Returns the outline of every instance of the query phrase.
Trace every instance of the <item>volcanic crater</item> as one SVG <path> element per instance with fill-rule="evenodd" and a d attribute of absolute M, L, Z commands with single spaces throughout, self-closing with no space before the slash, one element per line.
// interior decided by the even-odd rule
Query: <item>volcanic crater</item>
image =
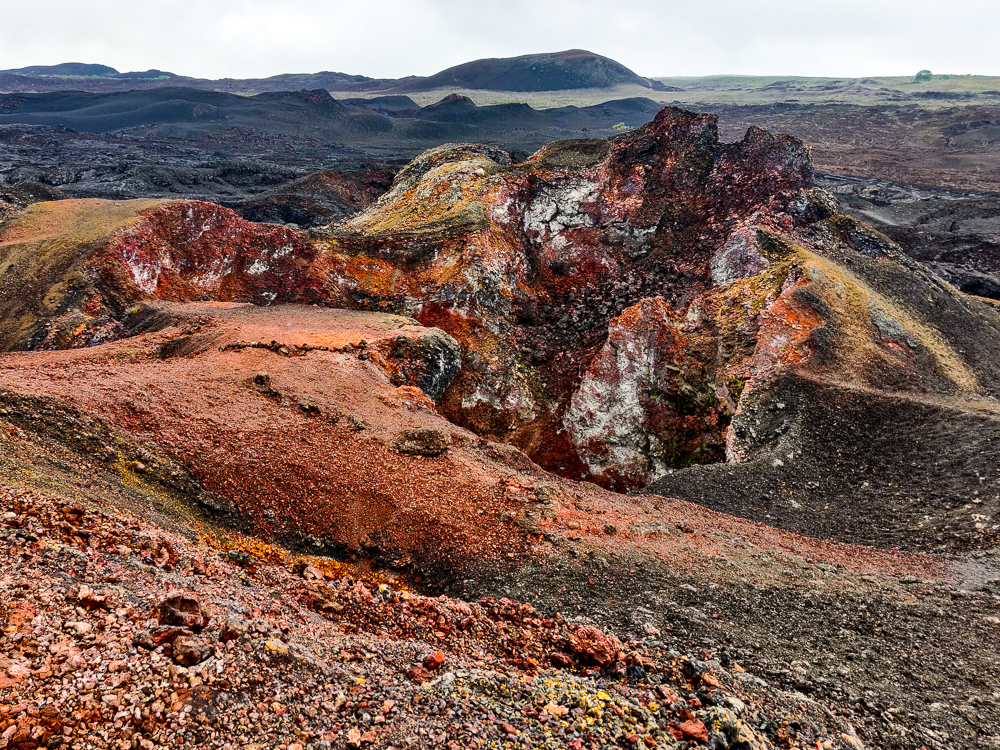
<path fill-rule="evenodd" d="M 814 185 L 808 149 L 798 140 L 752 128 L 736 143 L 720 143 L 716 118 L 666 107 L 647 125 L 609 139 L 557 141 L 522 160 L 492 145 L 458 144 L 428 149 L 397 173 L 385 194 L 348 219 L 308 230 L 251 222 L 229 209 L 201 201 L 73 199 L 31 203 L 0 224 L 0 417 L 11 508 L 3 543 L 25 548 L 22 559 L 46 566 L 44 534 L 81 546 L 117 572 L 129 556 L 108 540 L 109 516 L 82 537 L 57 520 L 71 496 L 169 528 L 185 562 L 158 546 L 147 557 L 178 582 L 228 564 L 247 567 L 246 586 L 281 585 L 297 597 L 266 658 L 311 663 L 293 645 L 339 621 L 347 606 L 408 622 L 412 606 L 389 590 L 299 583 L 288 574 L 288 549 L 311 558 L 290 567 L 308 581 L 336 580 L 315 565 L 356 565 L 393 574 L 425 593 L 534 599 L 538 607 L 571 608 L 636 639 L 634 653 L 584 621 L 569 625 L 507 600 L 416 606 L 441 617 L 418 637 L 456 650 L 462 671 L 428 688 L 446 695 L 485 668 L 480 647 L 448 639 L 464 628 L 523 628 L 486 660 L 531 680 L 548 668 L 639 687 L 644 733 L 596 729 L 586 700 L 567 747 L 619 742 L 659 746 L 778 747 L 941 747 L 973 733 L 954 716 L 928 733 L 896 716 L 870 706 L 903 700 L 900 686 L 923 679 L 878 662 L 867 714 L 850 670 L 824 660 L 815 680 L 775 677 L 812 697 L 744 680 L 728 649 L 771 676 L 757 639 L 774 638 L 755 617 L 753 601 L 815 609 L 766 653 L 794 661 L 802 634 L 880 649 L 912 635 L 904 613 L 913 605 L 942 641 L 931 659 L 957 658 L 958 630 L 968 635 L 969 674 L 953 677 L 949 691 L 997 689 L 985 672 L 998 620 L 987 574 L 997 540 L 998 310 L 991 301 L 962 293 L 906 255 L 892 239 L 842 212 L 834 197 Z M 545 737 L 547 712 L 500 725 L 504 736 Z M 959 586 L 975 626 L 952 627 L 940 606 Z M 447 657 L 434 653 L 407 673 L 406 699 Z M 471 731 L 454 722 L 434 729 L 433 742 L 470 741 Z M 344 719 L 322 741 L 361 746 Z M 204 645 L 194 633 L 175 651 L 200 664 Z M 149 599 L 156 585 L 138 568 L 124 575 Z M 379 618 L 345 628 L 391 638 Z M 707 650 L 692 662 L 668 650 L 698 642 Z M 400 739 L 375 723 L 363 744 Z M 161 740 L 167 735 L 140 715 L 136 731 Z M 43 672 L 11 665 L 13 685 Z M 32 742 L 55 733 L 36 721 Z M 49 600 L 81 601 L 81 589 Z M 597 585 L 608 594 L 587 609 Z M 31 621 L 18 614 L 12 637 Z"/>

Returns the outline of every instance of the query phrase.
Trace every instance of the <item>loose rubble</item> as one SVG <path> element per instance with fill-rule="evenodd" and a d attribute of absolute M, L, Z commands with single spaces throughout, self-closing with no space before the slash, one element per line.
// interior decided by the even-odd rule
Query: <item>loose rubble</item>
<path fill-rule="evenodd" d="M 71 504 L 23 486 L 2 489 L 4 511 L 0 523 L 0 611 L 3 615 L 0 657 L 0 748 L 104 748 L 231 747 L 237 742 L 253 748 L 404 747 L 603 747 L 614 744 L 646 748 L 729 747 L 744 741 L 747 748 L 860 748 L 850 727 L 744 673 L 738 665 L 646 648 L 505 598 L 469 602 L 414 593 L 399 583 L 370 583 L 346 575 L 331 579 L 310 566 L 265 564 L 258 560 L 251 571 L 238 568 L 219 549 L 166 532 L 132 516 Z M 154 556 L 155 543 L 170 544 L 172 564 Z"/>

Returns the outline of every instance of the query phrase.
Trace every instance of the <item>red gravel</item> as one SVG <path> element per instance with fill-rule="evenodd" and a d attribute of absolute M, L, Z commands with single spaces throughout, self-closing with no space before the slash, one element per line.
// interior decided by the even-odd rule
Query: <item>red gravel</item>
<path fill-rule="evenodd" d="M 369 586 L 346 575 L 321 583 L 295 575 L 296 566 L 261 563 L 241 569 L 217 549 L 177 536 L 128 513 L 69 501 L 10 480 L 0 491 L 4 511 L 0 519 L 0 747 L 28 750 L 44 747 L 143 749 L 179 747 L 319 749 L 358 746 L 395 747 L 600 747 L 621 742 L 668 748 L 674 735 L 704 739 L 706 722 L 722 731 L 744 731 L 755 749 L 771 746 L 743 719 L 766 714 L 777 727 L 796 722 L 799 740 L 786 746 L 812 749 L 818 740 L 836 748 L 854 748 L 850 727 L 810 704 L 800 705 L 756 680 L 745 680 L 739 666 L 687 660 L 626 642 L 612 658 L 647 675 L 640 685 L 598 672 L 570 654 L 579 643 L 619 643 L 596 630 L 503 598 L 472 603 L 417 595 L 388 585 Z M 170 633 L 159 645 L 146 642 L 146 632 L 161 631 L 177 609 L 211 618 L 199 634 Z M 559 647 L 564 649 L 559 670 L 533 659 Z M 707 684 L 716 708 L 702 709 Z M 108 503 L 121 500 L 122 487 L 103 496 Z M 173 554 L 156 557 L 165 544 Z"/>

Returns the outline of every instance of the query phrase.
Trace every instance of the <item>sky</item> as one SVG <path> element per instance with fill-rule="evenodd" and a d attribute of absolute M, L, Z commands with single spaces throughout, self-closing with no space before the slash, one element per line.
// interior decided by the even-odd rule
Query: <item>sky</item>
<path fill-rule="evenodd" d="M 912 75 L 923 68 L 938 73 L 1000 75 L 1000 2 L 993 0 L 684 0 L 499 0 L 491 3 L 468 0 L 33 0 L 0 0 L 0 69 L 65 62 L 105 63 L 122 71 L 156 69 L 202 78 L 245 78 L 326 70 L 386 78 L 430 74 L 468 60 L 580 48 L 611 57 L 643 76 L 690 76 L 720 74 L 831 76 Z"/>

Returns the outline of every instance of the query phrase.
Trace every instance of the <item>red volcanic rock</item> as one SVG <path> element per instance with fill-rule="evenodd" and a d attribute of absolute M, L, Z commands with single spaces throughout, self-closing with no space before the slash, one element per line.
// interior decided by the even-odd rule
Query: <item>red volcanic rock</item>
<path fill-rule="evenodd" d="M 188 501 L 238 519 L 264 538 L 294 534 L 312 548 L 356 552 L 380 548 L 403 567 L 428 557 L 464 564 L 512 559 L 525 545 L 519 527 L 505 521 L 519 506 L 496 481 L 515 464 L 536 472 L 517 451 L 492 457 L 479 448 L 474 436 L 444 421 L 424 394 L 411 387 L 394 387 L 383 366 L 359 355 L 399 336 L 446 336 L 398 316 L 308 307 L 263 307 L 209 303 L 182 305 L 156 302 L 143 310 L 155 331 L 99 347 L 2 358 L 5 386 L 72 399 L 76 408 L 97 413 L 116 426 L 180 458 L 128 466 L 142 477 L 156 475 Z M 436 430 L 455 436 L 447 453 L 431 460 L 397 451 L 392 443 L 405 430 Z M 60 372 L 76 371 L 74 377 L 42 384 L 35 367 L 45 360 Z M 115 369 L 118 388 L 106 390 L 94 370 Z M 108 446 L 97 444 L 92 454 L 98 461 L 110 455 Z M 267 386 L 253 384 L 256 373 L 269 373 Z M 150 395 L 141 405 L 132 399 L 137 392 Z M 275 340 L 283 346 L 250 346 Z M 255 566 L 263 559 L 250 547 Z"/>
<path fill-rule="evenodd" d="M 242 636 L 241 628 L 240 628 L 230 621 L 226 621 L 221 628 L 219 632 L 219 641 L 222 643 L 227 643 L 238 640 Z"/>
<path fill-rule="evenodd" d="M 438 407 L 452 419 L 482 435 L 513 442 L 547 467 L 616 485 L 639 486 L 669 467 L 723 456 L 726 419 L 713 418 L 714 400 L 654 398 L 652 383 L 619 440 L 577 425 L 570 402 L 581 389 L 581 376 L 605 343 L 610 320 L 630 306 L 660 295 L 673 327 L 685 312 L 678 302 L 711 288 L 707 265 L 729 233 L 728 220 L 763 211 L 761 221 L 782 211 L 790 196 L 808 184 L 810 166 L 800 143 L 753 129 L 742 143 L 720 146 L 713 118 L 666 109 L 648 126 L 614 140 L 552 143 L 523 164 L 510 166 L 505 155 L 484 147 L 444 147 L 426 152 L 400 173 L 392 189 L 370 209 L 335 229 L 334 236 L 350 254 L 342 273 L 359 281 L 346 294 L 362 305 L 387 304 L 452 333 L 470 354 Z M 645 446 L 623 466 L 609 469 L 622 452 L 615 441 Z M 690 373 L 696 381 L 714 382 L 713 371 Z M 678 428 L 684 437 L 655 438 Z M 394 269 L 420 264 L 400 278 Z M 691 386 L 674 382 L 674 391 Z"/>
<path fill-rule="evenodd" d="M 343 607 L 337 603 L 332 591 L 328 586 L 317 580 L 309 580 L 304 585 L 308 601 L 311 606 L 318 611 L 325 614 L 335 614 L 341 611 Z"/>
<path fill-rule="evenodd" d="M 309 274 L 317 249 L 306 241 L 306 236 L 283 227 L 245 221 L 232 211 L 213 204 L 198 202 L 172 202 L 143 212 L 139 221 L 114 238 L 101 255 L 95 272 L 98 287 L 110 301 L 149 299 L 188 301 L 206 299 L 263 303 L 285 300 L 298 293 L 308 298 Z"/>
<path fill-rule="evenodd" d="M 570 636 L 568 644 L 570 650 L 584 662 L 605 666 L 616 661 L 618 655 L 623 649 L 622 643 L 616 638 L 605 634 L 594 627 L 585 626 L 579 628 Z"/>
<path fill-rule="evenodd" d="M 443 664 L 445 660 L 444 654 L 440 651 L 437 651 L 424 658 L 423 663 L 424 668 L 428 670 L 435 670 L 440 668 Z"/>
<path fill-rule="evenodd" d="M 574 663 L 572 657 L 562 652 L 553 652 L 547 656 L 551 664 L 556 667 L 563 668 L 569 667 Z"/>
<path fill-rule="evenodd" d="M 137 634 L 134 640 L 135 645 L 139 646 L 148 650 L 152 650 L 164 644 L 171 644 L 178 638 L 183 635 L 190 635 L 191 631 L 184 627 L 165 625 L 161 625 L 146 629 Z"/>
<path fill-rule="evenodd" d="M 177 626 L 187 628 L 197 632 L 207 627 L 211 616 L 195 594 L 177 591 L 171 593 L 157 604 L 157 611 L 160 624 L 166 626 Z"/>
<path fill-rule="evenodd" d="M 706 418 L 698 413 L 699 400 L 711 399 L 710 373 L 690 360 L 690 341 L 674 309 L 661 298 L 643 300 L 610 323 L 608 341 L 588 367 L 565 415 L 566 431 L 591 474 L 608 484 L 634 486 L 661 474 L 678 461 L 701 450 L 707 459 L 724 457 L 723 432 L 718 412 Z"/>
<path fill-rule="evenodd" d="M 707 742 L 708 738 L 708 734 L 707 729 L 703 722 L 695 718 L 693 718 L 670 728 L 672 733 L 676 739 L 683 739 L 703 743 Z"/>
<path fill-rule="evenodd" d="M 407 670 L 407 677 L 412 681 L 419 683 L 423 683 L 429 681 L 431 678 L 430 672 L 422 666 L 414 666 Z"/>
<path fill-rule="evenodd" d="M 102 591 L 96 591 L 85 585 L 81 585 L 78 589 L 67 591 L 67 598 L 76 601 L 78 605 L 90 610 L 100 609 L 109 610 L 114 609 L 116 598 L 112 593 L 106 590 Z"/>
<path fill-rule="evenodd" d="M 669 705 L 674 703 L 680 699 L 676 692 L 672 691 L 669 687 L 662 685 L 656 687 L 656 692 L 659 697 L 665 704 Z"/>
<path fill-rule="evenodd" d="M 546 733 L 584 717 L 573 699 L 582 686 L 594 695 L 593 682 L 579 679 L 579 663 L 571 660 L 563 674 L 537 661 L 563 640 L 570 626 L 563 615 L 552 611 L 544 616 L 528 604 L 503 598 L 472 602 L 413 594 L 388 586 L 370 589 L 341 573 L 330 584 L 331 596 L 348 608 L 338 618 L 315 618 L 295 596 L 274 596 L 303 586 L 294 565 L 262 561 L 259 574 L 202 582 L 199 597 L 221 611 L 240 609 L 253 614 L 247 626 L 262 634 L 278 629 L 285 636 L 242 647 L 213 647 L 208 637 L 179 632 L 169 652 L 172 663 L 195 668 L 182 673 L 156 653 L 129 654 L 128 643 L 137 641 L 148 622 L 143 608 L 120 607 L 115 620 L 101 612 L 79 614 L 73 601 L 64 601 L 66 561 L 51 555 L 31 555 L 6 532 L 29 523 L 45 548 L 92 549 L 63 524 L 62 499 L 19 483 L 0 488 L 6 510 L 0 517 L 0 578 L 4 582 L 5 639 L 1 647 L 0 745 L 26 749 L 87 744 L 99 730 L 116 744 L 159 737 L 169 746 L 184 744 L 185 725 L 211 713 L 218 746 L 245 734 L 246 718 L 255 713 L 257 737 L 295 749 L 303 735 L 330 737 L 338 723 L 347 729 L 358 716 L 363 724 L 352 736 L 384 746 L 400 733 L 432 729 L 434 734 L 465 731 L 438 701 L 445 693 L 430 694 L 418 685 L 440 675 L 445 659 L 459 687 L 482 684 L 482 673 L 501 689 L 481 691 L 477 709 L 495 717 L 472 728 L 483 733 L 496 730 L 522 737 L 528 746 L 544 745 Z M 163 573 L 107 545 L 126 527 L 140 538 L 161 537 L 187 561 L 202 556 L 212 567 L 224 565 L 224 555 L 201 540 L 174 535 L 115 505 L 132 488 L 102 481 L 101 498 L 84 523 L 101 555 L 99 575 L 120 580 L 123 601 L 143 601 L 162 589 Z M 659 736 L 692 720 L 687 703 L 652 708 L 649 683 L 601 680 L 599 698 L 606 744 L 636 727 L 624 714 L 648 709 L 644 734 Z M 832 736 L 820 706 L 805 714 L 798 699 L 759 681 L 740 681 L 734 671 L 718 671 L 726 687 L 726 700 L 745 707 L 745 716 L 760 716 L 778 725 L 790 715 L 815 736 Z M 628 656 L 658 676 L 657 695 L 693 690 L 679 661 L 657 649 Z M 107 625 L 82 640 L 59 634 L 69 614 Z M 724 735 L 736 719 L 722 708 L 702 719 Z M 427 666 L 413 666 L 405 683 L 398 679 L 399 666 L 416 653 L 432 653 Z M 439 621 L 467 617 L 474 623 L 439 636 Z M 33 648 L 34 633 L 49 635 L 45 650 Z M 548 690 L 552 684 L 563 689 L 540 700 L 536 685 Z M 70 499 L 78 490 L 60 483 L 58 488 Z M 146 707 L 131 701 L 149 692 Z M 99 689 L 101 701 L 86 700 Z M 204 662 L 216 652 L 210 668 Z"/>
<path fill-rule="evenodd" d="M 202 662 L 214 653 L 214 646 L 205 639 L 190 637 L 179 637 L 172 644 L 171 658 L 179 665 L 188 667 Z"/>

